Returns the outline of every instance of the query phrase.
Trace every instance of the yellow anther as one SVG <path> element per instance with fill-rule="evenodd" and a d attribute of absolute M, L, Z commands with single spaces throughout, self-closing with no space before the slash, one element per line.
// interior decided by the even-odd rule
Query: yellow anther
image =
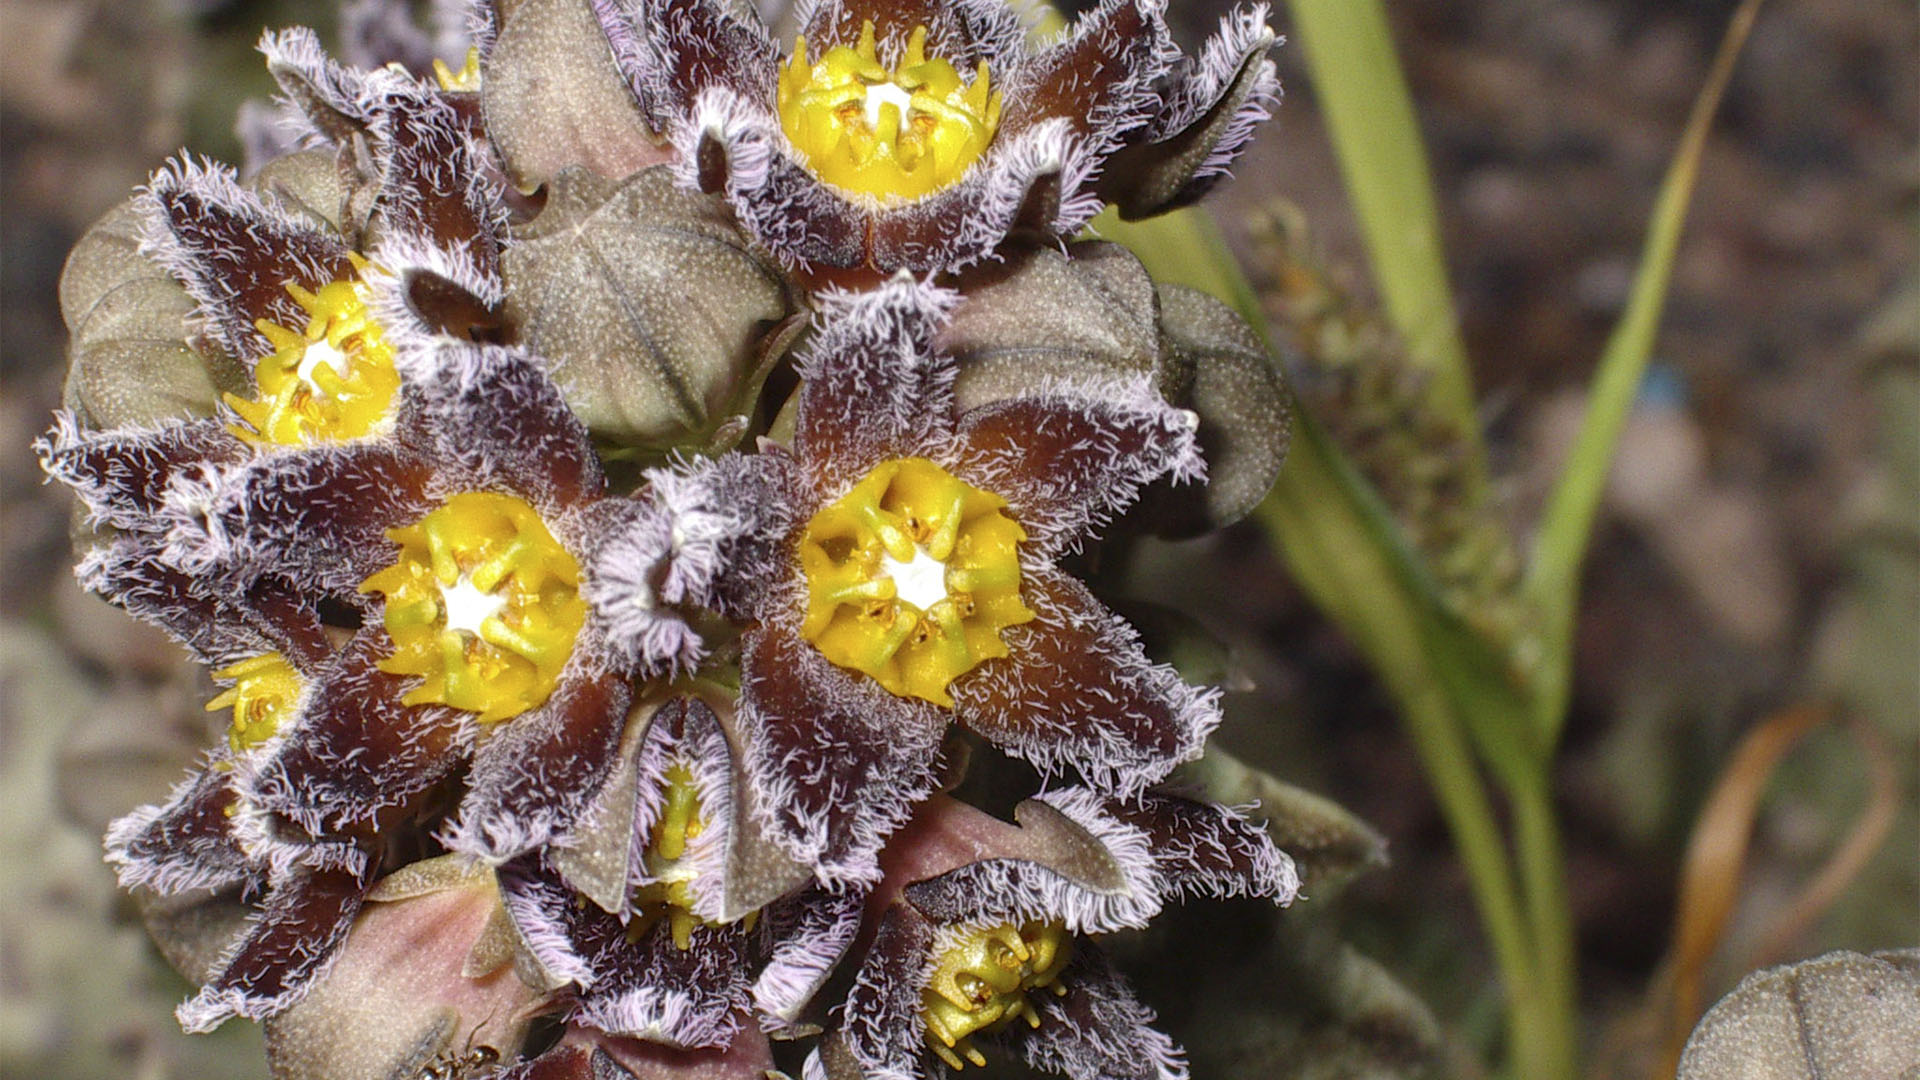
<path fill-rule="evenodd" d="M 366 307 L 367 287 L 357 279 L 369 264 L 355 255 L 356 279 L 333 281 L 314 293 L 290 282 L 284 288 L 309 317 L 302 332 L 262 320 L 255 326 L 276 350 L 255 363 L 256 397 L 251 400 L 228 394 L 223 398 L 243 423 L 230 429 L 247 442 L 295 446 L 345 441 L 381 433 L 391 425 L 393 401 L 400 385 L 393 352 Z"/>
<path fill-rule="evenodd" d="M 687 858 L 689 844 L 706 829 L 698 792 L 691 770 L 678 762 L 664 771 L 665 789 L 661 816 L 652 829 L 643 857 L 647 872 L 655 880 L 634 890 L 633 902 L 638 915 L 628 926 L 629 939 L 637 941 L 665 920 L 675 947 L 684 950 L 690 947 L 694 927 L 720 925 L 695 913 L 693 887 L 696 871 Z M 743 918 L 745 928 L 751 931 L 757 918 L 757 911 Z"/>
<path fill-rule="evenodd" d="M 480 52 L 476 46 L 468 50 L 462 68 L 457 71 L 451 70 L 445 62 L 437 58 L 433 60 L 433 71 L 441 89 L 450 92 L 478 92 L 481 84 Z"/>
<path fill-rule="evenodd" d="M 296 670 L 278 652 L 270 652 L 229 665 L 213 672 L 214 678 L 233 681 L 231 686 L 207 703 L 208 712 L 232 707 L 233 717 L 228 733 L 228 743 L 233 752 L 240 753 L 259 746 L 275 736 L 283 722 L 292 715 L 305 683 Z"/>
<path fill-rule="evenodd" d="M 494 493 L 463 493 L 412 525 L 386 533 L 401 548 L 397 561 L 360 584 L 362 593 L 381 592 L 386 598 L 384 624 L 395 645 L 393 654 L 378 665 L 384 672 L 420 676 L 422 682 L 401 699 L 407 705 L 438 703 L 477 713 L 479 722 L 494 724 L 541 705 L 552 694 L 586 617 L 586 603 L 578 594 L 579 566 L 525 501 Z"/>
<path fill-rule="evenodd" d="M 776 104 L 786 135 L 815 174 L 829 184 L 888 203 L 919 198 L 954 184 L 985 151 L 998 128 L 1003 103 L 992 87 L 987 65 L 982 61 L 968 83 L 949 60 L 926 56 L 927 28 L 914 28 L 895 68 L 890 70 L 879 60 L 874 23 L 866 21 L 856 46 L 837 45 L 810 62 L 805 37 L 797 39 L 790 62 L 780 70 Z"/>
<path fill-rule="evenodd" d="M 870 675 L 890 692 L 952 707 L 949 683 L 985 660 L 1008 655 L 1001 632 L 1034 617 L 1021 600 L 1018 545 L 1027 538 L 1023 528 L 1004 512 L 1005 500 L 970 486 L 929 460 L 916 458 L 886 461 L 869 472 L 845 496 L 816 513 L 807 526 L 800 547 L 801 566 L 808 582 L 809 600 L 801 632 L 834 664 Z"/>
<path fill-rule="evenodd" d="M 967 933 L 938 957 L 921 1003 L 926 1042 L 936 1055 L 956 1070 L 964 1068 L 962 1059 L 984 1067 L 986 1058 L 969 1042 L 972 1034 L 997 1032 L 1019 1018 L 1036 1028 L 1041 1020 L 1026 994 L 1040 988 L 1066 993 L 1057 980 L 1072 958 L 1072 943 L 1061 922 L 1034 922 L 1018 925 L 1008 924 Z"/>

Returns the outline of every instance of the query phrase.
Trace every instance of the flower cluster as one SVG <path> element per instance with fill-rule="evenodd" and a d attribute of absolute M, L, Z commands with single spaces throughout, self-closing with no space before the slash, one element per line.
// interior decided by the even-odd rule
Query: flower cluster
<path fill-rule="evenodd" d="M 1234 15 L 1194 58 L 1172 46 L 1156 0 L 1106 0 L 1054 40 L 1040 42 L 1001 0 L 821 0 L 800 6 L 790 53 L 742 5 L 712 0 L 524 0 L 474 5 L 458 72 L 391 5 L 357 4 L 355 51 L 404 62 L 341 64 L 301 30 L 262 39 L 281 97 L 270 122 L 252 113 L 253 174 L 182 157 L 81 240 L 61 285 L 73 342 L 66 409 L 37 450 L 83 505 L 78 575 L 89 590 L 171 633 L 211 674 L 225 734 L 168 800 L 115 822 L 107 851 L 168 953 L 202 986 L 178 1016 L 194 1032 L 238 1016 L 266 1021 L 275 1076 L 758 1077 L 780 1065 L 832 1080 L 934 1076 L 1006 1053 L 1071 1078 L 1184 1076 L 1184 1062 L 1096 943 L 1186 896 L 1293 898 L 1293 865 L 1243 813 L 1168 788 L 1220 720 L 1217 691 L 1188 685 L 1069 569 L 1106 529 L 1190 534 L 1244 515 L 1273 479 L 1286 441 L 1281 387 L 1247 327 L 1199 293 L 1155 285 L 1122 248 L 1068 240 L 1106 203 L 1140 216 L 1192 201 L 1223 173 L 1276 96 L 1264 8 Z M 1009 823 L 959 798 L 982 775 L 1029 788 Z"/>

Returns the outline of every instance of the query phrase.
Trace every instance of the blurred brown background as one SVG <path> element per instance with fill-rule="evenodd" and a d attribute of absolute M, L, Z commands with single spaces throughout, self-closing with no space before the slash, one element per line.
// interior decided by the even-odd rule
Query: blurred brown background
<path fill-rule="evenodd" d="M 1559 778 L 1582 947 L 1584 1009 L 1597 1073 L 1612 1070 L 1668 937 L 1678 859 L 1694 816 L 1739 734 L 1783 708 L 1823 703 L 1875 725 L 1898 763 L 1904 806 L 1891 842 L 1788 957 L 1920 941 L 1914 800 L 1920 664 L 1920 289 L 1914 276 L 1920 19 L 1909 2 L 1774 0 L 1765 7 L 1710 144 L 1650 384 L 1628 435 L 1589 570 L 1571 735 Z M 256 1034 L 237 1024 L 208 1039 L 179 1036 L 167 1013 L 187 989 L 153 958 L 97 854 L 106 818 L 162 793 L 204 738 L 204 688 L 151 636 L 77 592 L 67 572 L 66 506 L 25 452 L 59 398 L 64 342 L 54 290 L 65 252 L 84 228 L 179 147 L 234 160 L 233 110 L 271 87 L 251 47 L 262 25 L 332 25 L 331 4 L 5 0 L 0 7 L 0 267 L 0 495 L 5 501 L 0 588 L 0 1071 L 19 1076 L 237 1077 L 263 1075 Z M 1722 0 L 1400 0 L 1389 5 L 1433 157 L 1451 263 L 1510 519 L 1525 529 L 1572 434 L 1593 360 L 1624 301 L 1655 188 L 1733 4 Z M 1255 530 L 1246 527 L 1160 552 L 1141 591 L 1193 613 L 1233 644 L 1256 689 L 1234 695 L 1222 742 L 1240 755 L 1341 801 L 1388 834 L 1395 862 L 1348 892 L 1337 917 L 1347 938 L 1422 993 L 1469 1047 L 1488 1039 L 1499 1012 L 1466 891 L 1414 758 L 1364 665 L 1291 586 Z M 1865 798 L 1858 749 L 1834 729 L 1813 736 L 1777 779 L 1759 824 L 1745 900 L 1709 992 L 1724 992 L 1797 888 L 1845 834 Z M 1258 273 L 1245 222 L 1279 195 L 1298 205 L 1345 283 L 1364 292 L 1366 271 L 1297 47 L 1279 52 L 1288 100 L 1214 209 Z M 1175 3 L 1191 33 L 1208 26 L 1221 4 Z"/>

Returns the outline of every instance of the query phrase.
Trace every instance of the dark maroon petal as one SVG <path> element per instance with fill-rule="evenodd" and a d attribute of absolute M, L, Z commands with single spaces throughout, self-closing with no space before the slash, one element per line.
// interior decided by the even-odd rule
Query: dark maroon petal
<path fill-rule="evenodd" d="M 506 863 L 499 871 L 503 902 L 523 942 L 550 978 L 579 988 L 568 1018 L 604 1033 L 656 1041 L 683 1048 L 720 1048 L 729 1044 L 743 1020 L 747 991 L 746 934 L 737 927 L 694 926 L 685 949 L 675 946 L 670 925 L 664 920 L 636 938 L 631 924 L 580 898 L 550 869 L 531 854 Z"/>
<path fill-rule="evenodd" d="M 688 132 L 690 141 L 683 153 L 689 160 L 679 168 L 705 192 L 724 192 L 745 230 L 788 263 L 849 269 L 864 266 L 868 258 L 868 229 L 872 215 L 818 180 L 806 167 L 784 156 L 770 118 L 746 106 L 729 102 L 719 91 L 708 108 L 712 121 Z"/>
<path fill-rule="evenodd" d="M 836 893 L 815 885 L 797 895 L 777 902 L 765 908 L 757 931 L 766 959 L 751 989 L 752 1002 L 764 1028 L 769 1019 L 788 1026 L 796 1022 L 852 945 L 861 926 L 867 895 L 858 891 Z"/>
<path fill-rule="evenodd" d="M 546 844 L 564 833 L 595 798 L 615 762 L 631 696 L 629 683 L 617 675 L 586 675 L 577 657 L 547 702 L 530 712 L 500 723 L 478 750 L 459 820 L 443 838 L 450 849 L 499 863 Z"/>
<path fill-rule="evenodd" d="M 55 427 L 33 445 L 47 474 L 76 491 L 93 519 L 123 530 L 151 530 L 160 527 L 154 517 L 175 475 L 197 466 L 234 464 L 251 456 L 251 450 L 215 419 L 167 425 L 152 430 L 128 428 L 100 432 L 82 431 L 71 413 L 57 413 Z"/>
<path fill-rule="evenodd" d="M 666 130 L 685 119 L 701 92 L 716 86 L 738 94 L 771 99 L 779 56 L 776 47 L 761 27 L 730 15 L 724 5 L 703 0 L 591 0 L 595 13 L 607 35 L 617 64 L 656 130 Z"/>
<path fill-rule="evenodd" d="M 1202 896 L 1216 898 L 1256 896 L 1284 904 L 1292 901 L 1300 881 L 1292 859 L 1276 847 L 1266 830 L 1228 807 L 1159 792 L 1147 792 L 1135 800 L 1116 800 L 1085 789 L 1060 789 L 1037 796 L 1102 837 L 1111 822 L 1137 832 L 1152 863 L 1158 892 L 1166 899 Z"/>
<path fill-rule="evenodd" d="M 1144 927 L 1167 901 L 1185 896 L 1258 896 L 1290 903 L 1299 885 L 1291 859 L 1276 849 L 1265 831 L 1228 808 L 1156 793 L 1143 793 L 1136 801 L 1115 800 L 1086 788 L 1069 788 L 1050 791 L 1020 805 L 1016 812 L 1023 828 L 1007 855 L 982 858 L 903 889 L 904 897 L 928 918 L 945 925 L 987 925 L 1058 919 L 1075 932 L 1100 933 Z"/>
<path fill-rule="evenodd" d="M 694 1080 L 762 1080 L 780 1074 L 775 1070 L 770 1041 L 754 1025 L 743 1025 L 732 1044 L 723 1050 L 681 1050 L 651 1042 L 627 1039 L 604 1038 L 599 1041 L 605 1057 L 596 1056 L 596 1068 L 604 1060 L 610 1071 L 595 1080 Z M 612 1068 L 625 1070 L 616 1074 Z"/>
<path fill-rule="evenodd" d="M 153 257 L 188 288 L 221 350 L 245 361 L 272 353 L 273 345 L 254 327 L 262 319 L 303 331 L 309 318 L 284 287 L 290 282 L 312 290 L 352 275 L 347 248 L 338 238 L 312 228 L 295 216 L 239 186 L 226 166 L 181 158 L 154 175 L 140 202 L 147 225 L 146 242 Z"/>
<path fill-rule="evenodd" d="M 382 179 L 373 209 L 377 220 L 389 232 L 422 239 L 463 259 L 470 275 L 497 279 L 501 205 L 469 124 L 444 96 L 419 83 L 388 80 L 373 104 L 371 132 Z"/>
<path fill-rule="evenodd" d="M 328 57 L 315 32 L 302 26 L 264 33 L 257 48 L 266 56 L 268 70 L 281 88 L 286 101 L 311 124 L 316 133 L 337 146 L 347 145 L 354 136 L 364 131 L 369 118 L 364 101 L 366 73 L 336 63 Z"/>
<path fill-rule="evenodd" d="M 308 588 L 352 597 L 364 578 L 392 562 L 398 550 L 384 532 L 420 519 L 431 507 L 426 493 L 432 474 L 427 462 L 409 450 L 387 442 L 361 442 L 257 456 L 249 463 L 211 475 L 205 484 L 176 483 L 168 507 L 169 529 L 167 558 L 190 572 L 210 574 L 243 585 L 263 575 L 277 574 Z"/>
<path fill-rule="evenodd" d="M 468 714 L 437 706 L 406 706 L 400 700 L 416 680 L 379 671 L 375 665 L 391 653 L 393 644 L 383 628 L 376 625 L 359 630 L 334 663 L 309 690 L 302 709 L 270 758 L 258 766 L 247 786 L 250 801 L 267 811 L 283 816 L 315 835 L 378 825 L 462 766 L 470 753 L 474 726 Z"/>
<path fill-rule="evenodd" d="M 718 1049 L 729 1045 L 742 1024 L 747 993 L 746 936 L 736 927 L 693 927 L 686 949 L 675 946 L 670 927 L 664 920 L 634 942 L 628 940 L 625 928 L 589 904 L 584 916 L 612 924 L 611 947 L 600 950 L 594 957 L 596 981 L 581 994 L 570 1018 L 609 1034 L 649 1040 L 685 1049 Z"/>
<path fill-rule="evenodd" d="M 184 646 L 197 661 L 216 667 L 274 650 L 274 643 L 255 626 L 246 612 L 230 601 L 233 594 L 216 588 L 212 582 L 177 569 L 161 559 L 158 544 L 150 537 L 128 536 L 88 553 L 75 569 L 80 585 L 145 622 L 159 627 Z"/>
<path fill-rule="evenodd" d="M 935 939 L 935 927 L 907 906 L 895 904 L 886 910 L 844 1004 L 838 1033 L 846 1049 L 869 1076 L 919 1077 L 923 1074 L 922 1063 L 927 1054 L 921 1011 L 929 958 Z"/>
<path fill-rule="evenodd" d="M 1079 134 L 1091 140 L 1101 157 L 1118 145 L 1123 136 L 1146 121 L 1157 99 L 1153 85 L 1178 58 L 1158 9 L 1150 0 L 1105 0 L 1099 7 L 1078 18 L 1069 36 L 1040 55 L 1020 75 L 1018 83 L 1006 87 L 1002 137 L 1049 119 L 1065 119 Z"/>
<path fill-rule="evenodd" d="M 450 490 L 505 490 L 526 498 L 546 516 L 602 495 L 606 481 L 586 429 L 537 362 L 514 349 L 450 344 L 438 347 L 414 372 L 423 429 L 432 446 L 428 453 L 442 473 L 436 484 Z"/>
<path fill-rule="evenodd" d="M 236 797 L 230 771 L 207 766 L 176 788 L 163 805 L 143 807 L 113 822 L 106 835 L 107 862 L 114 864 L 122 888 L 144 887 L 164 896 L 196 889 L 217 890 L 246 880 L 254 874 L 232 834 L 232 818 Z"/>
<path fill-rule="evenodd" d="M 1036 991 L 1027 995 L 1039 1016 L 1039 1027 L 1016 1024 L 991 1039 L 1011 1052 L 1017 1050 L 1035 1070 L 1079 1080 L 1185 1080 L 1188 1073 L 1183 1051 L 1154 1027 L 1155 1013 L 1137 1000 L 1121 975 L 1095 946 L 1083 939 L 1075 942 L 1075 956 L 1058 980 L 1064 995 Z"/>
<path fill-rule="evenodd" d="M 242 610 L 249 622 L 303 675 L 312 677 L 333 658 L 336 650 L 319 615 L 316 598 L 304 594 L 279 577 L 267 577 L 254 582 L 246 592 Z"/>
<path fill-rule="evenodd" d="M 775 840 L 795 859 L 812 867 L 818 881 L 836 887 L 878 880 L 877 852 L 887 837 L 938 784 L 933 767 L 948 723 L 944 712 L 926 703 L 895 697 L 870 678 L 840 670 L 789 631 L 760 626 L 747 632 L 743 641 L 741 710 L 747 771 Z"/>
<path fill-rule="evenodd" d="M 1089 139 L 1075 134 L 1065 120 L 1054 119 L 1001 135 L 988 155 L 953 186 L 917 201 L 873 214 L 868 258 L 877 269 L 931 273 L 956 271 L 989 255 L 1016 229 L 1043 235 L 1072 233 L 1098 212 L 1099 202 L 1083 189 L 1100 164 Z"/>
<path fill-rule="evenodd" d="M 1036 619 L 1002 632 L 1010 656 L 989 660 L 953 682 L 956 719 L 1050 776 L 1071 767 L 1095 786 L 1128 798 L 1164 777 L 1175 765 L 1198 756 L 1205 738 L 1220 721 L 1217 693 L 1187 685 L 1171 667 L 1149 662 L 1131 628 L 1101 605 L 1082 584 L 1052 566 L 1024 565 L 1023 598 Z"/>
<path fill-rule="evenodd" d="M 502 903 L 522 944 L 552 988 L 573 984 L 589 987 L 598 976 L 593 960 L 618 939 L 624 941 L 624 929 L 615 918 L 582 898 L 536 852 L 504 862 L 496 871 Z"/>
<path fill-rule="evenodd" d="M 835 494 L 884 459 L 915 454 L 951 431 L 953 365 L 933 352 L 931 339 L 958 299 L 955 293 L 901 276 L 876 289 L 860 293 L 833 292 L 820 297 L 813 341 L 796 365 L 805 383 L 799 400 L 794 448 L 822 496 Z"/>
<path fill-rule="evenodd" d="M 1134 500 L 1142 486 L 1163 476 L 1191 482 L 1205 473 L 1196 438 L 1197 418 L 1190 412 L 1168 406 L 1145 379 L 995 401 L 961 417 L 952 469 L 970 483 L 1006 498 L 1016 519 L 1028 530 L 1030 550 L 1050 555 L 1076 543 Z"/>
<path fill-rule="evenodd" d="M 1266 55 L 1277 39 L 1267 24 L 1267 6 L 1261 3 L 1250 9 L 1238 9 L 1223 19 L 1220 31 L 1208 41 L 1197 59 L 1183 59 L 1165 81 L 1168 85 L 1152 118 L 1133 143 L 1115 154 L 1100 181 L 1101 196 L 1117 205 L 1122 217 L 1133 219 L 1191 204 L 1206 194 L 1223 177 L 1279 100 L 1280 86 L 1274 64 Z"/>
<path fill-rule="evenodd" d="M 330 963 L 359 911 L 373 874 L 369 871 L 326 870 L 302 874 L 276 885 L 259 917 L 252 924 L 209 984 L 176 1011 L 182 1025 L 188 1032 L 208 1032 L 232 1016 L 264 1020 L 293 1004 Z"/>

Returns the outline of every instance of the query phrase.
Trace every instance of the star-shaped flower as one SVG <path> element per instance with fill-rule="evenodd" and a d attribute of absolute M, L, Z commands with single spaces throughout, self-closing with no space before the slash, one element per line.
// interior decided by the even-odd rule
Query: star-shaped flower
<path fill-rule="evenodd" d="M 1048 773 L 1074 770 L 1104 790 L 1134 795 L 1192 756 L 1219 719 L 1216 695 L 1147 660 L 1132 631 L 1054 561 L 1156 478 L 1199 479 L 1193 416 L 1160 400 L 1145 378 L 1058 383 L 1046 391 L 958 413 L 952 400 L 953 363 L 930 345 L 954 295 L 902 277 L 873 292 L 825 296 L 812 343 L 803 357 L 792 447 L 726 457 L 687 478 L 710 504 L 751 523 L 702 596 L 747 626 L 739 645 L 744 762 L 773 835 L 825 884 L 871 881 L 880 843 L 936 785 L 934 763 L 955 720 Z M 608 542 L 606 564 L 653 549 L 629 537 Z M 619 608 L 618 594 L 599 597 L 601 607 Z"/>
<path fill-rule="evenodd" d="M 810 1063 L 809 1074 L 835 1080 L 913 1080 L 987 1062 L 982 1047 L 1022 1056 L 1032 1068 L 1081 1080 L 1179 1080 L 1187 1075 L 1180 1050 L 1152 1026 L 1154 1014 L 1138 1001 L 1089 936 L 1143 926 L 1169 900 L 1190 896 L 1257 896 L 1288 904 L 1299 887 L 1294 866 L 1261 829 L 1224 807 L 1153 791 L 1125 802 L 1075 787 L 1044 794 L 1017 807 L 1016 828 L 951 799 L 929 801 L 889 844 L 883 860 L 889 872 L 875 899 L 886 904 L 838 1022 Z"/>
<path fill-rule="evenodd" d="M 629 738 L 632 748 L 590 817 L 565 846 L 527 855 L 501 869 L 506 906 L 546 979 L 566 994 L 568 1021 L 603 1033 L 684 1048 L 719 1049 L 731 1045 L 742 1029 L 789 1030 L 853 940 L 861 919 L 861 896 L 827 892 L 761 840 L 741 784 L 730 734 L 716 713 L 730 713 L 722 693 L 711 687 L 699 695 L 677 695 L 637 713 Z"/>
<path fill-rule="evenodd" d="M 1182 55 L 1167 35 L 1163 0 L 1105 0 L 1051 45 L 1032 47 L 1021 20 L 1004 0 L 819 0 L 800 7 L 800 38 L 785 58 L 765 29 L 739 6 L 715 0 L 594 0 L 594 7 L 645 121 L 673 146 L 684 183 L 727 195 L 746 230 L 789 261 L 819 268 L 935 271 L 954 270 L 990 255 L 1017 229 L 1057 238 L 1072 235 L 1108 202 L 1130 216 L 1148 215 L 1193 201 L 1224 174 L 1278 94 L 1264 5 L 1233 14 L 1196 58 Z"/>
<path fill-rule="evenodd" d="M 229 1015 L 265 1016 L 284 1008 L 344 933 L 395 829 L 427 829 L 447 814 L 437 793 L 463 772 L 464 794 L 440 831 L 449 848 L 497 863 L 548 843 L 590 802 L 616 754 L 631 692 L 625 667 L 601 643 L 579 586 L 601 515 L 621 516 L 622 501 L 601 499 L 605 482 L 584 430 L 535 363 L 508 349 L 447 342 L 404 355 L 392 431 L 343 443 L 256 451 L 212 421 L 90 435 L 65 424 L 41 447 L 49 472 L 73 485 L 116 538 L 82 565 L 83 581 L 110 600 L 171 630 L 234 683 L 232 747 L 165 807 L 140 813 L 117 826 L 111 843 L 129 881 L 170 889 L 229 884 L 252 872 L 275 884 L 261 923 L 183 1017 L 193 1027 L 208 1027 Z"/>

